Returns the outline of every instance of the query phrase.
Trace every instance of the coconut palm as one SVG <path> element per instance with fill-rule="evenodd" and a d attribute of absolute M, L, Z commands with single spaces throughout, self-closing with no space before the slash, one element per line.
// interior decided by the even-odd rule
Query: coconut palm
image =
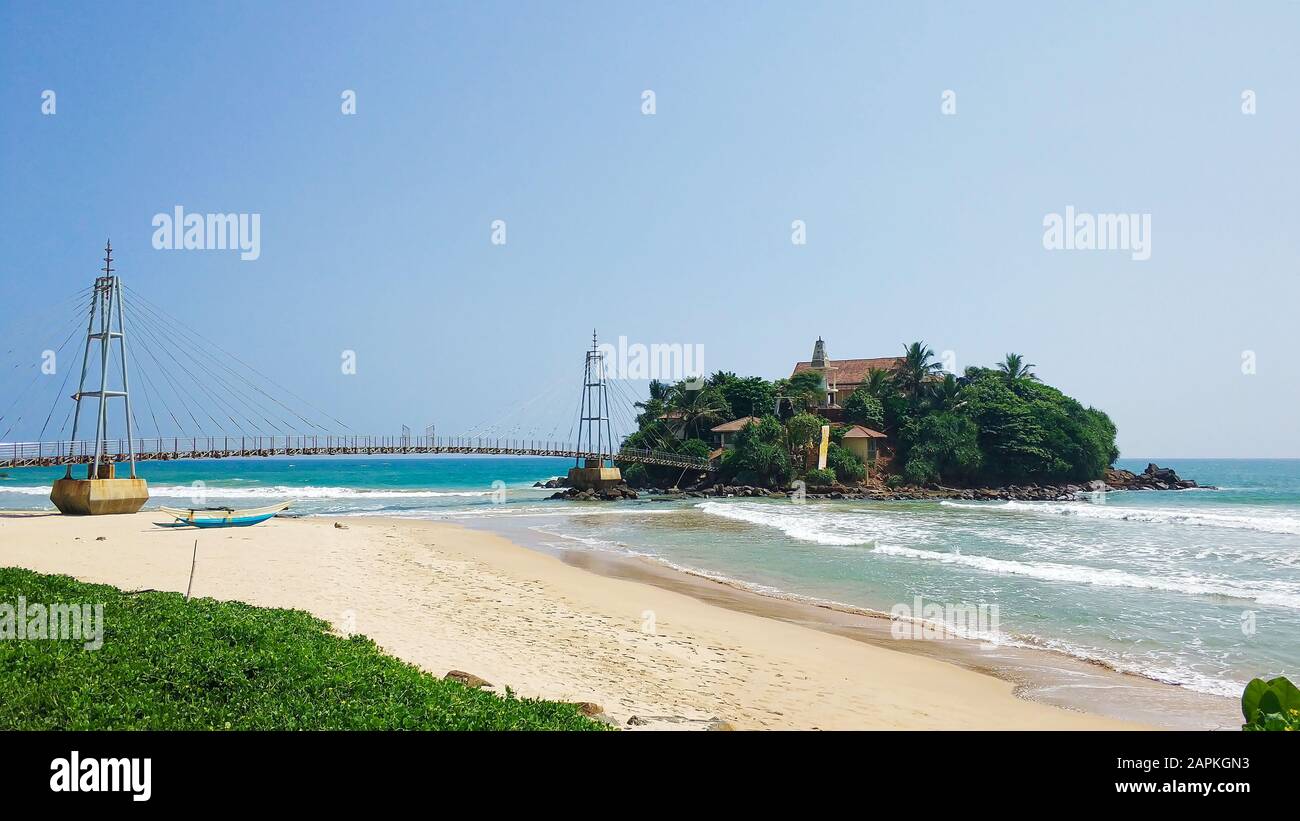
<path fill-rule="evenodd" d="M 942 369 L 942 363 L 934 362 L 935 352 L 922 342 L 914 342 L 905 347 L 905 354 L 902 362 L 894 375 L 894 380 L 903 394 L 914 400 L 918 398 L 926 382 L 930 380 L 934 374 Z"/>
<path fill-rule="evenodd" d="M 726 420 L 728 406 L 725 399 L 717 389 L 707 386 L 692 389 L 690 382 L 680 382 L 673 386 L 666 401 L 668 423 L 678 435 L 685 435 L 689 437 L 699 437 L 700 427 L 706 424 L 715 424 Z"/>
<path fill-rule="evenodd" d="M 1007 353 L 1003 362 L 997 365 L 998 370 L 1002 373 L 1006 382 L 1011 386 L 1022 381 L 1039 381 L 1038 377 L 1031 370 L 1035 365 L 1031 363 L 1026 363 L 1021 355 L 1016 353 Z"/>
<path fill-rule="evenodd" d="M 670 385 L 654 378 L 649 384 L 649 396 L 647 400 L 634 403 L 636 407 L 642 411 L 637 417 L 638 424 L 642 427 L 653 424 L 659 420 L 666 410 L 666 405 L 671 389 Z"/>
<path fill-rule="evenodd" d="M 935 410 L 950 411 L 960 408 L 965 402 L 962 397 L 962 386 L 953 373 L 946 373 L 941 381 L 933 383 L 930 395 L 930 401 Z"/>
<path fill-rule="evenodd" d="M 878 399 L 883 399 L 893 388 L 893 380 L 889 370 L 877 368 L 869 370 L 866 378 L 859 389 L 866 391 L 868 395 Z"/>

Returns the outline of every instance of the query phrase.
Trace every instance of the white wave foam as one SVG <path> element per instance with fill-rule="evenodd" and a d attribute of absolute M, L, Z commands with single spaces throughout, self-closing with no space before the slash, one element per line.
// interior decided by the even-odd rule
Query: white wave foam
<path fill-rule="evenodd" d="M 1156 590 L 1191 595 L 1219 596 L 1300 610 L 1300 593 L 1283 590 L 1260 590 L 1260 583 L 1250 586 L 1242 584 L 1189 577 L 1181 578 L 1169 576 L 1141 576 L 1119 570 L 1053 563 L 1031 563 L 958 553 L 946 553 L 882 544 L 877 544 L 874 553 L 968 567 L 991 573 L 1023 576 L 1039 580 Z"/>
<path fill-rule="evenodd" d="M 492 494 L 492 490 L 435 491 L 431 490 L 372 490 L 325 486 L 289 486 L 277 485 L 248 488 L 232 488 L 217 486 L 208 486 L 202 490 L 208 498 L 292 498 L 302 500 L 335 500 L 408 499 L 455 497 L 486 497 Z M 157 486 L 149 488 L 152 496 L 189 498 L 196 495 L 196 489 L 188 485 L 174 486 Z"/>
<path fill-rule="evenodd" d="M 969 510 L 1006 511 L 1066 516 L 1108 521 L 1127 521 L 1157 524 L 1176 524 L 1237 529 L 1279 534 L 1300 535 L 1300 518 L 1259 512 L 1250 516 L 1204 509 L 1156 509 L 1123 507 L 1103 504 L 1028 502 L 1011 501 L 993 504 L 965 503 L 942 500 L 941 505 Z"/>
<path fill-rule="evenodd" d="M 698 503 L 695 507 L 705 513 L 732 520 L 774 528 L 795 539 L 831 546 L 848 546 L 865 544 L 873 540 L 874 535 L 854 527 L 839 517 L 829 517 L 804 508 L 800 509 L 788 504 L 779 508 L 772 504 L 767 505 L 737 502 L 709 502 Z"/>
<path fill-rule="evenodd" d="M 515 518 L 527 519 L 538 518 L 567 518 L 597 516 L 643 516 L 675 513 L 680 511 L 663 508 L 644 509 L 630 508 L 577 510 L 571 507 L 555 505 L 544 507 L 517 507 L 510 504 L 496 505 L 481 505 L 476 508 L 448 507 L 436 507 L 393 510 L 384 508 L 367 510 L 348 509 L 317 511 L 308 511 L 306 515 L 326 515 L 336 517 L 360 517 L 430 519 Z"/>
<path fill-rule="evenodd" d="M 39 486 L 35 487 L 27 486 L 16 486 L 12 487 L 4 486 L 0 486 L 0 494 L 9 493 L 36 496 L 49 496 L 51 490 L 51 486 Z"/>

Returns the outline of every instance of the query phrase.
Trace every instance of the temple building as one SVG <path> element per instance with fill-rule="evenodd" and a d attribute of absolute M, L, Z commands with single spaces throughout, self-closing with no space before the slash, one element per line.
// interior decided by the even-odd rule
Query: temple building
<path fill-rule="evenodd" d="M 828 357 L 824 340 L 820 337 L 816 340 L 811 360 L 796 363 L 791 376 L 807 371 L 821 373 L 826 396 L 820 408 L 838 410 L 851 394 L 867 380 L 871 370 L 893 371 L 900 367 L 904 360 L 898 356 L 857 359 L 832 360 Z"/>

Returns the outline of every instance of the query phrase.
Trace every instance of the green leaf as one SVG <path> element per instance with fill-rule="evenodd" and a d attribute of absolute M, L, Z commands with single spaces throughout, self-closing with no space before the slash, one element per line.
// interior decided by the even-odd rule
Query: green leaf
<path fill-rule="evenodd" d="M 1257 678 L 1249 682 L 1242 694 L 1242 712 L 1247 723 L 1253 722 L 1259 710 L 1260 697 L 1269 689 L 1269 685 L 1264 680 Z"/>
<path fill-rule="evenodd" d="M 1268 681 L 1269 689 L 1278 695 L 1283 712 L 1294 709 L 1300 709 L 1300 688 L 1298 688 L 1284 676 L 1280 676 Z"/>
<path fill-rule="evenodd" d="M 1258 705 L 1259 711 L 1266 714 L 1281 713 L 1282 711 L 1281 699 L 1276 691 L 1270 688 L 1266 690 L 1260 695 Z"/>

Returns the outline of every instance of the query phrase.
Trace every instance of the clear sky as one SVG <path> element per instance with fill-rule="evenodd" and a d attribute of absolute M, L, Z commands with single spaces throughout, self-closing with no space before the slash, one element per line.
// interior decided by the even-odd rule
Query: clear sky
<path fill-rule="evenodd" d="M 59 321 L 29 331 L 15 326 L 91 283 L 109 236 L 124 280 L 204 334 L 359 431 L 391 432 L 436 421 L 440 433 L 462 431 L 538 395 L 525 436 L 573 415 L 592 327 L 607 339 L 704 345 L 706 368 L 784 377 L 821 334 L 832 358 L 896 355 L 912 339 L 955 353 L 959 369 L 1022 351 L 1044 380 L 1112 414 L 1124 456 L 1300 456 L 1300 363 L 1296 309 L 1300 302 L 1300 3 L 554 3 L 2 3 L 0 9 L 0 349 L 23 361 L 52 346 Z M 260 214 L 260 258 L 245 262 L 237 252 L 155 250 L 153 217 L 180 205 L 188 211 Z M 1136 261 L 1128 251 L 1044 250 L 1043 219 L 1070 206 L 1081 212 L 1150 215 L 1151 259 Z M 356 351 L 357 374 L 342 374 L 342 351 Z M 341 113 L 341 93 L 356 91 L 356 115 Z M 506 221 L 506 245 L 491 243 L 491 223 Z M 792 221 L 805 221 L 807 244 L 791 243 Z M 41 113 L 45 89 L 56 92 L 54 115 Z M 944 90 L 956 92 L 956 114 L 942 112 Z M 655 92 L 655 114 L 642 114 L 644 90 Z M 1243 91 L 1254 91 L 1256 114 L 1243 114 Z M 1242 373 L 1245 351 L 1255 352 L 1256 373 Z M 0 399 L 18 383 L 0 377 Z"/>

